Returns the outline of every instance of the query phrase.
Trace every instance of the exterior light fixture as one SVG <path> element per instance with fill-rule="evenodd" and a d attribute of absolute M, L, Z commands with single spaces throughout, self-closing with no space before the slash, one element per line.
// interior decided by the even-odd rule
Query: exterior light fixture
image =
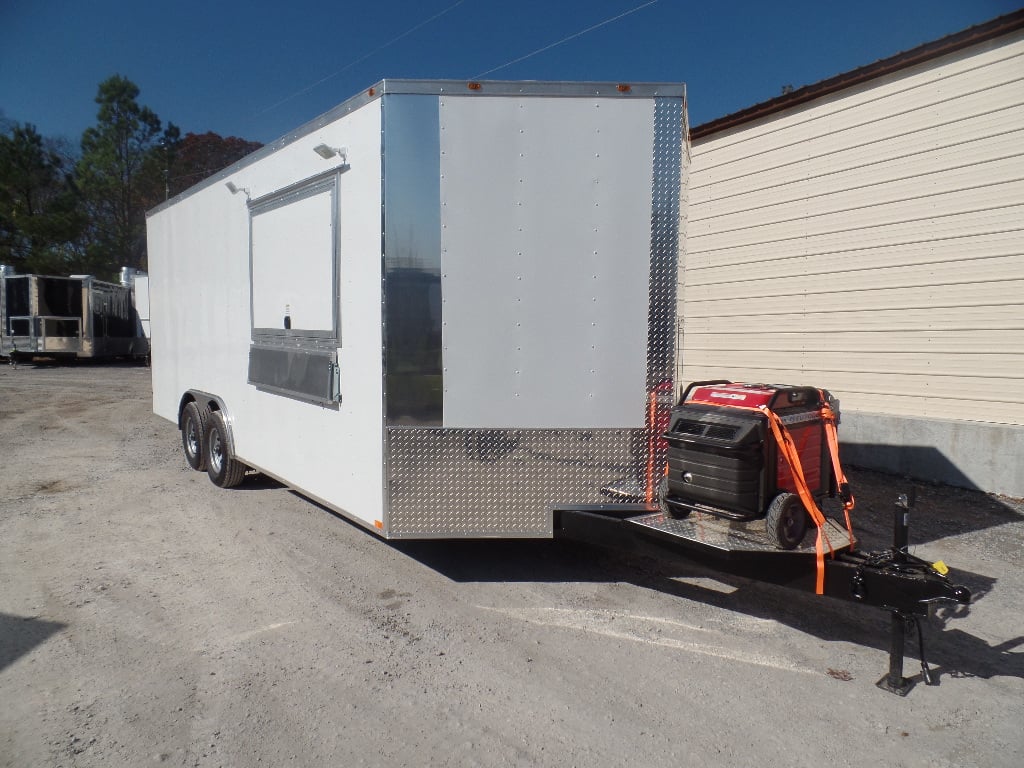
<path fill-rule="evenodd" d="M 233 194 L 237 194 L 239 192 L 244 192 L 248 200 L 249 198 L 249 189 L 247 188 L 237 186 L 234 182 L 228 181 L 225 185 L 229 191 Z"/>
<path fill-rule="evenodd" d="M 342 163 L 347 162 L 347 148 L 343 147 L 332 147 L 323 143 L 314 147 L 313 151 L 317 153 L 321 158 L 328 159 L 337 156 L 341 159 Z"/>

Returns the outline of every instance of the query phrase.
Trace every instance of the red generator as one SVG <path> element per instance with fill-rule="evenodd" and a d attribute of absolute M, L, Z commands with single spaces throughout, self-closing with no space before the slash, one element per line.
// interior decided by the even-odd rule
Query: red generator
<path fill-rule="evenodd" d="M 773 434 L 765 407 L 776 414 L 791 436 L 797 452 L 808 490 L 819 504 L 823 497 L 836 495 L 837 489 L 821 406 L 830 405 L 838 424 L 839 404 L 828 392 L 811 387 L 739 383 L 721 380 L 690 383 L 674 409 L 664 439 L 668 442 L 667 469 L 658 491 L 659 506 L 665 515 L 680 520 L 696 510 L 740 522 L 765 518 L 768 539 L 780 549 L 793 549 L 802 542 L 810 519 L 800 498 L 792 471 Z"/>

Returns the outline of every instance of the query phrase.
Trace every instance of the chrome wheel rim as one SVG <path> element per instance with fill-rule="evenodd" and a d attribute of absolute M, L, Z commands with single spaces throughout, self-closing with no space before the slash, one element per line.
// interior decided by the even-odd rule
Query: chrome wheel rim
<path fill-rule="evenodd" d="M 199 452 L 199 442 L 195 423 L 192 419 L 188 419 L 186 426 L 186 447 L 190 456 L 196 456 Z"/>
<path fill-rule="evenodd" d="M 211 432 L 211 441 L 209 454 L 210 464 L 216 473 L 220 472 L 223 460 L 223 449 L 219 434 L 216 429 Z"/>

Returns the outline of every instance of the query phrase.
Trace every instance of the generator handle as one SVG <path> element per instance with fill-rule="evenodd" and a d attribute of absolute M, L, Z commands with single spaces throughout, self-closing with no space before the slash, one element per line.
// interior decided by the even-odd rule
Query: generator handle
<path fill-rule="evenodd" d="M 682 405 L 686 400 L 691 391 L 695 388 L 702 386 L 709 386 L 725 384 L 731 384 L 731 380 L 705 380 L 691 382 L 685 389 L 680 397 L 677 405 Z"/>
<path fill-rule="evenodd" d="M 795 402 L 795 396 L 802 393 L 806 396 L 803 402 L 820 406 L 822 404 L 820 400 L 821 396 L 818 390 L 812 387 L 787 387 L 776 391 L 768 405 L 768 409 L 774 411 L 779 401 L 784 399 L 791 403 Z M 784 402 L 783 407 L 788 403 Z"/>

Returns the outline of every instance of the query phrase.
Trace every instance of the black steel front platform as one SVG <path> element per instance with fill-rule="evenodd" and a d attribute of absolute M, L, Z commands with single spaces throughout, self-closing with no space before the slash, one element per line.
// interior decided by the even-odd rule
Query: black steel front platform
<path fill-rule="evenodd" d="M 556 507 L 553 511 L 555 537 L 579 541 L 621 551 L 661 558 L 685 556 L 700 560 L 714 560 L 720 569 L 786 587 L 814 593 L 816 581 L 815 532 L 812 528 L 799 549 L 779 550 L 768 541 L 763 521 L 737 522 L 694 511 L 687 519 L 667 518 L 659 512 L 643 504 L 615 504 L 608 505 Z M 912 683 L 902 676 L 904 640 L 908 623 L 917 627 L 923 679 L 932 683 L 924 656 L 920 619 L 928 616 L 935 605 L 942 603 L 968 604 L 972 596 L 967 588 L 954 584 L 934 565 L 907 553 L 907 522 L 910 503 L 902 495 L 897 503 L 893 549 L 868 554 L 854 551 L 846 529 L 826 518 L 826 533 L 833 549 L 824 558 L 824 596 L 879 608 L 891 612 L 893 624 L 889 674 L 880 681 L 881 688 L 904 696 Z"/>
<path fill-rule="evenodd" d="M 764 562 L 777 566 L 784 562 L 813 571 L 816 531 L 810 528 L 801 546 L 791 550 L 783 550 L 774 546 L 768 539 L 763 520 L 739 521 L 724 519 L 705 512 L 694 512 L 684 519 L 669 518 L 645 504 L 612 504 L 584 506 L 567 506 L 554 509 L 556 538 L 572 539 L 619 549 L 642 551 L 662 556 L 673 553 L 693 557 L 746 564 Z M 849 535 L 845 529 L 833 520 L 826 519 L 825 533 L 835 553 L 850 550 Z"/>

